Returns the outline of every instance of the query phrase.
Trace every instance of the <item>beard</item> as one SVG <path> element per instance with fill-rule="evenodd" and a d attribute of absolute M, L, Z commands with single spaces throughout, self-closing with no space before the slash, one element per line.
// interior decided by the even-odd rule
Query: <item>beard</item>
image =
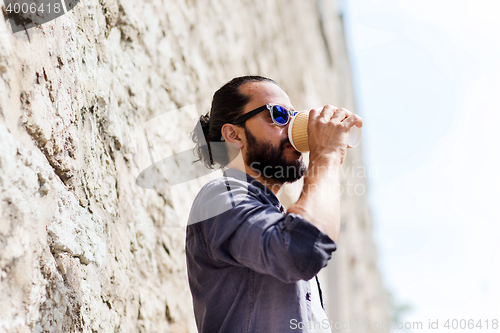
<path fill-rule="evenodd" d="M 248 149 L 245 156 L 247 165 L 249 165 L 251 169 L 257 172 L 265 178 L 270 180 L 274 180 L 280 183 L 288 182 L 292 183 L 303 177 L 307 169 L 303 161 L 302 155 L 296 151 L 297 156 L 298 158 L 291 161 L 288 161 L 285 155 L 285 145 L 290 142 L 288 139 L 284 139 L 277 148 L 269 142 L 258 142 L 255 136 L 252 135 L 245 126 L 244 129 L 248 145 Z"/>

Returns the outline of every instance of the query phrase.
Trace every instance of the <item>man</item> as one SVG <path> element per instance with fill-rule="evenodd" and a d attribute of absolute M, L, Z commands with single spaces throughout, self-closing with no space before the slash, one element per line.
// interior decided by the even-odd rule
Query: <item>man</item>
<path fill-rule="evenodd" d="M 272 80 L 258 76 L 246 76 L 233 79 L 215 93 L 209 115 L 200 117 L 203 133 L 194 134 L 193 139 L 198 143 L 197 152 L 204 163 L 211 167 L 215 164 L 228 167 L 224 172 L 224 177 L 213 180 L 206 184 L 195 199 L 188 222 L 186 241 L 186 250 L 189 281 L 193 299 L 196 322 L 199 332 L 298 332 L 312 322 L 325 323 L 326 316 L 322 306 L 322 299 L 316 275 L 327 263 L 336 247 L 335 243 L 340 229 L 340 205 L 339 178 L 340 166 L 345 158 L 349 128 L 355 126 L 362 127 L 362 120 L 348 111 L 331 106 L 311 110 L 308 127 L 310 151 L 309 166 L 306 171 L 301 154 L 293 148 L 288 139 L 288 125 L 294 109 L 287 94 Z M 285 182 L 292 182 L 304 176 L 304 186 L 300 198 L 286 212 L 275 195 Z M 317 325 L 318 330 L 330 331 L 328 327 Z"/>

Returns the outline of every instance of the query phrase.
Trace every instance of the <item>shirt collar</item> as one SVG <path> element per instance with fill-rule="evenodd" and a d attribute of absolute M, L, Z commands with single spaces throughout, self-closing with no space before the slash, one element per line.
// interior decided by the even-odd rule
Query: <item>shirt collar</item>
<path fill-rule="evenodd" d="M 225 177 L 233 177 L 238 179 L 242 179 L 244 173 L 246 176 L 247 182 L 252 185 L 258 188 L 271 202 L 275 206 L 283 212 L 284 212 L 284 208 L 274 193 L 259 181 L 247 174 L 237 169 L 229 168 L 225 170 L 224 169 L 223 173 Z"/>

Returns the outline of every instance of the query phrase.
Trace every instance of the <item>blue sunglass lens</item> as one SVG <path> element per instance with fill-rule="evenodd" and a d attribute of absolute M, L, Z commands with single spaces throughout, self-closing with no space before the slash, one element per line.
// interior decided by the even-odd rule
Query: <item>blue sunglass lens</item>
<path fill-rule="evenodd" d="M 286 109 L 280 106 L 273 106 L 272 110 L 273 114 L 273 117 L 276 122 L 281 125 L 285 125 L 288 122 L 289 114 Z"/>

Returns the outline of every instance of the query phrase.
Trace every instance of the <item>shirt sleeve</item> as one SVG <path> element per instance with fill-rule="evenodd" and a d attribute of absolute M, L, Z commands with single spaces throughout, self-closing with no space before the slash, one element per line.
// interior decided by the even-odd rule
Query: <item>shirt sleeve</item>
<path fill-rule="evenodd" d="M 237 188 L 231 190 L 230 196 L 226 195 L 222 198 L 213 195 L 208 197 L 206 201 L 207 206 L 217 204 L 220 199 L 238 202 L 233 208 L 200 223 L 201 230 L 206 241 L 207 252 L 213 259 L 227 264 L 245 266 L 259 273 L 271 275 L 286 283 L 311 279 L 325 266 L 331 257 L 331 253 L 336 250 L 336 245 L 332 239 L 300 215 L 292 213 L 284 214 L 271 204 L 264 204 L 255 193 Z"/>

